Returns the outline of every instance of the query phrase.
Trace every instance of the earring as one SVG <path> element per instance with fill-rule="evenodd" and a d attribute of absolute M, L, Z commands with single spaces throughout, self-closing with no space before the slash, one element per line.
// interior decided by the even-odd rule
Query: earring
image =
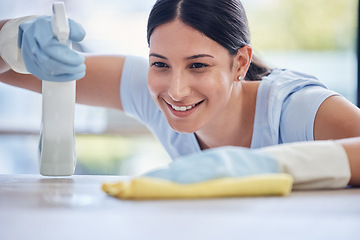
<path fill-rule="evenodd" d="M 242 81 L 244 79 L 243 76 L 240 75 L 238 78 L 238 81 Z"/>

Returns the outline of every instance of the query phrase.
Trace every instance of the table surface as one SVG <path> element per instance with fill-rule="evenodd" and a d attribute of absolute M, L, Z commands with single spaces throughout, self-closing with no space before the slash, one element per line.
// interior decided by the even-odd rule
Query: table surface
<path fill-rule="evenodd" d="M 215 199 L 180 200 L 154 200 L 142 201 L 120 200 L 109 196 L 101 191 L 101 183 L 106 182 L 115 182 L 127 178 L 119 176 L 86 176 L 76 175 L 65 178 L 50 178 L 37 175 L 0 175 L 0 240 L 25 239 L 98 239 L 170 239 L 207 239 L 308 239 L 360 239 L 360 188 L 350 188 L 338 190 L 314 191 L 295 191 L 286 197 L 221 198 Z"/>

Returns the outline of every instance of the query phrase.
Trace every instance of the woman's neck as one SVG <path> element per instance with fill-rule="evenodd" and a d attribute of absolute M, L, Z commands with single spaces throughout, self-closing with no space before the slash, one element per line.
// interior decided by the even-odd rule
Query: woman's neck
<path fill-rule="evenodd" d="M 205 127 L 196 132 L 196 136 L 201 149 L 213 148 L 223 146 L 235 146 L 250 147 L 251 145 L 254 122 L 257 91 L 258 86 L 260 82 L 245 82 L 244 80 L 238 88 L 234 88 L 232 95 L 226 108 L 220 113 L 216 119 L 215 119 Z"/>

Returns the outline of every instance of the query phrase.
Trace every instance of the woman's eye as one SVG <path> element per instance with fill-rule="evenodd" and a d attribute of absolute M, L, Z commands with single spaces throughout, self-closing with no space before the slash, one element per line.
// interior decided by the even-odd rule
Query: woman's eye
<path fill-rule="evenodd" d="M 155 62 L 150 66 L 154 66 L 160 68 L 169 68 L 169 67 L 166 63 L 160 62 Z"/>
<path fill-rule="evenodd" d="M 208 65 L 207 64 L 199 63 L 194 63 L 192 64 L 191 64 L 190 68 L 200 69 L 201 68 L 208 67 Z"/>

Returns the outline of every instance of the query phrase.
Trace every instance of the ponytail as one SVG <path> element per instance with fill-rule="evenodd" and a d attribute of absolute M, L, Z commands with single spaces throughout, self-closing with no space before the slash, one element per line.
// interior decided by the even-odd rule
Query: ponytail
<path fill-rule="evenodd" d="M 260 80 L 265 76 L 269 75 L 271 73 L 272 69 L 265 64 L 261 59 L 254 55 L 253 54 L 252 61 L 253 62 L 251 62 L 247 73 L 245 77 L 245 80 L 252 81 Z"/>

